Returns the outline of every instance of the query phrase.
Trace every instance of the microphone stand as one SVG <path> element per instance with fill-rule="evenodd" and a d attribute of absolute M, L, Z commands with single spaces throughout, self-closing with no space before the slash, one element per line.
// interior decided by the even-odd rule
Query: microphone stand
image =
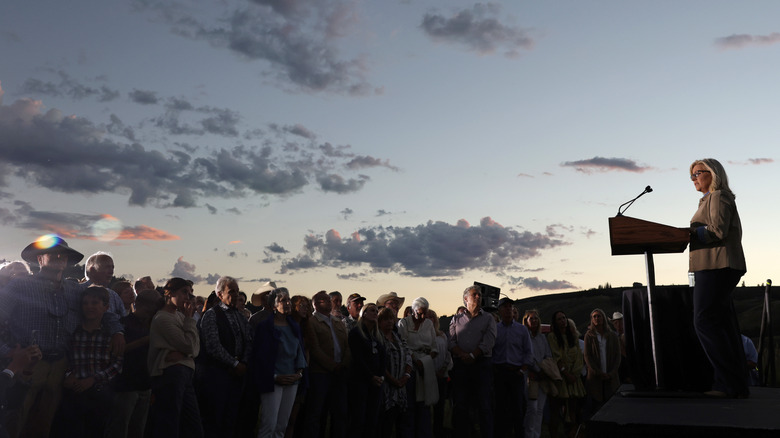
<path fill-rule="evenodd" d="M 651 193 L 653 189 L 649 186 L 648 185 L 642 193 L 641 193 L 636 197 L 629 201 L 628 201 L 620 206 L 619 205 L 618 211 L 616 216 L 623 216 L 623 213 L 640 197 L 647 193 Z M 624 208 L 622 207 L 627 206 Z"/>

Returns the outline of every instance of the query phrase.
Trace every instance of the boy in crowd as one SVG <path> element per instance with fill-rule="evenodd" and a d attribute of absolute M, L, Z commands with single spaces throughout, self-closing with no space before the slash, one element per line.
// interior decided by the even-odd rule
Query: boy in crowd
<path fill-rule="evenodd" d="M 82 294 L 81 304 L 82 308 L 82 323 L 75 329 L 68 354 L 70 363 L 63 385 L 65 389 L 59 415 L 58 427 L 52 428 L 66 436 L 103 437 L 107 418 L 112 404 L 112 392 L 108 382 L 122 371 L 122 356 L 111 357 L 111 335 L 101 322 L 104 314 L 109 310 L 109 291 L 102 287 L 88 287 Z"/>

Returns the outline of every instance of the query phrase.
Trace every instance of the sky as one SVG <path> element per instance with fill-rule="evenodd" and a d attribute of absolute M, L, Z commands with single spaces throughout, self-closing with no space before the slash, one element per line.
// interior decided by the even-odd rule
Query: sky
<path fill-rule="evenodd" d="M 744 283 L 757 286 L 775 274 L 779 238 L 765 225 L 780 217 L 780 205 L 769 195 L 778 182 L 776 156 L 779 139 L 780 3 L 772 1 L 540 2 L 269 0 L 64 2 L 43 0 L 4 4 L 0 30 L 0 259 L 18 259 L 23 248 L 42 234 L 57 233 L 85 256 L 101 250 L 113 255 L 117 274 L 133 279 L 148 274 L 159 284 L 174 275 L 194 280 L 196 293 L 206 296 L 220 275 L 234 276 L 247 294 L 269 280 L 307 297 L 320 290 L 360 293 L 372 300 L 391 290 L 410 300 L 424 295 L 439 314 L 452 314 L 461 303 L 462 291 L 475 281 L 493 285 L 513 299 L 646 281 L 643 256 L 611 256 L 608 223 L 622 203 L 652 187 L 625 215 L 686 228 L 700 198 L 689 178 L 690 162 L 711 156 L 724 163 L 740 211 L 748 270 Z M 687 252 L 655 256 L 657 284 L 687 284 Z"/>

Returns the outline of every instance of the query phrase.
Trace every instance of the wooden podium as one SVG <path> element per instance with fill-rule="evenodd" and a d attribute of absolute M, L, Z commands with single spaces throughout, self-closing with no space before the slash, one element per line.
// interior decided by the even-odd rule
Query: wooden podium
<path fill-rule="evenodd" d="M 659 371 L 654 324 L 652 294 L 655 287 L 655 281 L 653 253 L 680 253 L 685 250 L 689 242 L 690 232 L 688 228 L 679 228 L 619 215 L 609 219 L 610 239 L 612 255 L 623 255 L 644 254 L 646 263 L 648 306 L 656 388 L 663 388 L 662 375 Z"/>

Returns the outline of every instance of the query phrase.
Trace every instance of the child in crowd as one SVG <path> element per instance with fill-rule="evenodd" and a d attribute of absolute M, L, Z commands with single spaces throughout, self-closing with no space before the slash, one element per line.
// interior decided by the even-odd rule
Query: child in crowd
<path fill-rule="evenodd" d="M 58 419 L 52 430 L 53 435 L 86 437 L 103 437 L 106 423 L 112 402 L 112 392 L 108 382 L 122 371 L 122 356 L 111 357 L 111 333 L 101 324 L 104 313 L 109 309 L 109 291 L 102 287 L 88 287 L 81 295 L 82 322 L 76 329 L 73 335 L 68 355 L 70 364 L 65 376 L 63 385 L 65 389 Z"/>

